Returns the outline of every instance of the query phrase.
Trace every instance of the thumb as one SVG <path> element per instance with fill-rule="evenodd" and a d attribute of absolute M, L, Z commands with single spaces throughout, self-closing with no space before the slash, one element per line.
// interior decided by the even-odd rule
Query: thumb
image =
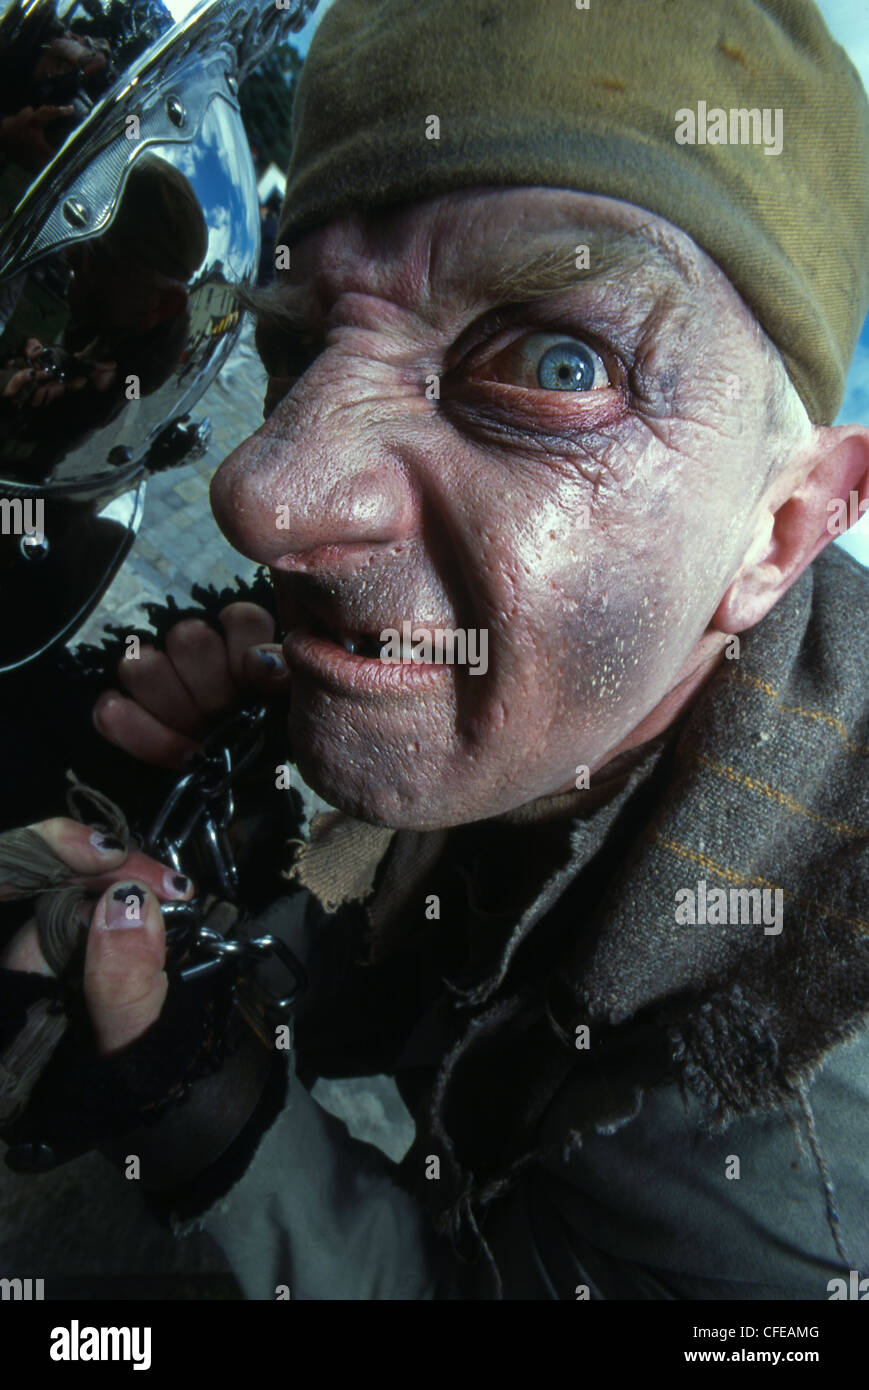
<path fill-rule="evenodd" d="M 165 973 L 165 931 L 159 904 L 153 893 L 138 881 L 114 883 L 98 901 L 88 936 L 83 985 L 85 997 L 102 1054 L 114 1052 L 132 1043 L 157 1020 L 166 997 L 169 982 Z"/>
<path fill-rule="evenodd" d="M 261 643 L 246 649 L 242 661 L 242 676 L 246 683 L 268 697 L 289 696 L 291 689 L 291 675 L 283 656 L 281 645 L 274 643 Z"/>

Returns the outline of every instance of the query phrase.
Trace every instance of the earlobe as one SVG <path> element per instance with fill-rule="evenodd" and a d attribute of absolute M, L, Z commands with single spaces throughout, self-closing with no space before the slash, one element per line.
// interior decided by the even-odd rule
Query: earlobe
<path fill-rule="evenodd" d="M 775 515 L 767 510 L 753 545 L 720 601 L 710 623 L 712 630 L 729 635 L 740 633 L 755 625 L 773 605 L 780 594 L 777 590 L 780 573 L 772 561 L 774 546 Z"/>
<path fill-rule="evenodd" d="M 712 629 L 729 634 L 748 630 L 763 618 L 819 553 L 869 510 L 869 428 L 862 425 L 818 428 L 811 453 L 803 461 L 803 480 L 784 499 L 768 498 L 751 547 L 710 621 Z"/>

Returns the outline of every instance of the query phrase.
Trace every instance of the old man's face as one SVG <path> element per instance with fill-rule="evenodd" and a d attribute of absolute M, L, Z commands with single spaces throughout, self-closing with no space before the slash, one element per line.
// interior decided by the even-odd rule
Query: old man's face
<path fill-rule="evenodd" d="M 712 261 L 671 224 L 622 202 L 559 190 L 521 188 L 451 194 L 381 215 L 338 220 L 300 241 L 279 290 L 286 314 L 262 320 L 259 344 L 272 379 L 267 423 L 220 468 L 211 491 L 215 514 L 234 546 L 272 569 L 294 682 L 290 726 L 293 752 L 304 775 L 327 800 L 354 815 L 392 826 L 435 827 L 483 818 L 573 786 L 577 767 L 600 768 L 709 659 L 711 619 L 752 538 L 765 474 L 767 381 L 757 328 L 739 296 Z M 404 624 L 487 635 L 488 666 L 385 663 L 377 656 L 380 633 Z"/>

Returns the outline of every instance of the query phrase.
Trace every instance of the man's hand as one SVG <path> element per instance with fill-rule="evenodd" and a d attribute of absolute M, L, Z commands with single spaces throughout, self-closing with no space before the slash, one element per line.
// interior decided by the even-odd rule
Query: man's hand
<path fill-rule="evenodd" d="M 100 847 L 102 836 L 72 819 L 58 818 L 31 826 L 71 869 L 70 881 L 100 895 L 95 904 L 87 942 L 83 989 L 101 1052 L 108 1054 L 126 1046 L 148 1029 L 160 1014 L 169 985 L 165 971 L 165 934 L 160 902 L 186 900 L 192 896 L 193 885 L 170 868 L 136 851 Z M 0 956 L 0 968 L 52 975 L 39 949 L 36 923 L 32 919 L 16 934 Z M 6 885 L 0 892 L 0 899 L 10 900 L 25 895 Z"/>
<path fill-rule="evenodd" d="M 275 639 L 275 619 L 261 606 L 241 601 L 228 606 L 219 616 L 226 637 L 222 639 L 204 620 L 183 620 L 168 632 L 165 653 L 152 646 L 142 646 L 139 657 L 121 659 L 117 676 L 131 698 L 109 690 L 94 705 L 93 718 L 97 730 L 109 741 L 140 760 L 178 770 L 193 753 L 201 750 L 200 738 L 250 696 L 288 698 L 291 679 Z"/>
<path fill-rule="evenodd" d="M 44 345 L 39 339 L 32 337 L 27 340 L 22 356 L 6 359 L 7 368 L 21 367 L 6 383 L 2 392 L 2 396 L 13 401 L 17 407 L 37 408 L 51 404 L 69 391 L 80 391 L 89 383 L 86 375 L 74 377 L 70 375 L 59 381 L 54 367 L 43 363 Z M 114 372 L 116 364 L 101 364 L 93 364 L 93 376 L 105 372 L 107 368 Z M 66 354 L 66 359 L 68 367 L 75 359 Z M 99 390 L 106 389 L 94 379 L 93 383 Z"/>

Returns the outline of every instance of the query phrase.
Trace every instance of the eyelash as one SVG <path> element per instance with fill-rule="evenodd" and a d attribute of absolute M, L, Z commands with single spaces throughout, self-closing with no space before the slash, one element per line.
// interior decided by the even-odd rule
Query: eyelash
<path fill-rule="evenodd" d="M 592 350 L 601 361 L 609 378 L 609 389 L 618 389 L 623 383 L 624 374 L 621 363 L 609 346 L 604 344 L 588 333 L 534 326 L 519 330 L 501 342 L 496 341 L 497 335 L 484 344 L 479 352 L 473 353 L 461 363 L 462 376 L 466 376 L 494 362 L 511 346 L 521 343 L 525 338 L 536 335 L 545 335 L 553 338 L 578 342 Z M 565 393 L 564 400 L 569 399 L 569 393 Z M 613 381 L 614 374 L 618 380 Z"/>
<path fill-rule="evenodd" d="M 597 353 L 609 373 L 612 390 L 627 390 L 629 381 L 629 366 L 612 344 L 576 322 L 551 322 L 544 316 L 536 317 L 533 305 L 525 303 L 495 308 L 463 332 L 447 356 L 452 362 L 443 375 L 458 379 L 459 375 L 482 365 L 508 347 L 511 342 L 506 337 L 502 343 L 495 342 L 502 333 L 513 332 L 513 342 L 533 333 L 558 335 L 581 342 Z"/>
<path fill-rule="evenodd" d="M 494 309 L 463 332 L 447 353 L 446 361 L 454 360 L 441 374 L 442 384 L 458 379 L 495 358 L 513 342 L 533 333 L 563 334 L 590 347 L 600 358 L 610 377 L 610 390 L 626 392 L 629 386 L 630 372 L 623 359 L 610 344 L 603 341 L 594 333 L 570 324 L 533 323 L 530 310 L 528 305 Z M 266 371 L 275 379 L 289 381 L 288 392 L 322 351 L 322 346 L 309 339 L 282 332 L 279 345 L 268 342 L 260 352 Z M 513 332 L 513 338 L 497 343 L 499 335 Z"/>

